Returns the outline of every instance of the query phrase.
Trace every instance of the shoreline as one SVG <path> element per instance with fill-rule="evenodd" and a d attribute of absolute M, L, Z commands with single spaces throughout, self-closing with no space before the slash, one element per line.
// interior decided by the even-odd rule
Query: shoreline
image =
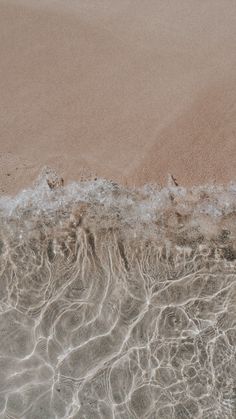
<path fill-rule="evenodd" d="M 98 176 L 119 182 L 138 185 L 150 182 L 165 184 L 168 173 L 172 173 L 183 187 L 211 182 L 225 183 L 236 178 L 236 80 L 235 75 L 236 55 L 234 46 L 236 42 L 236 5 L 210 1 L 205 4 L 183 1 L 179 4 L 171 5 L 157 1 L 142 2 L 137 0 L 134 10 L 130 1 L 120 3 L 104 0 L 89 3 L 68 1 L 68 6 L 58 7 L 63 2 L 55 2 L 46 8 L 47 2 L 3 0 L 0 5 L 0 35 L 3 39 L 0 54 L 1 89 L 0 106 L 0 193 L 14 193 L 31 184 L 46 164 L 62 174 L 66 182 L 79 179 L 82 167 Z"/>

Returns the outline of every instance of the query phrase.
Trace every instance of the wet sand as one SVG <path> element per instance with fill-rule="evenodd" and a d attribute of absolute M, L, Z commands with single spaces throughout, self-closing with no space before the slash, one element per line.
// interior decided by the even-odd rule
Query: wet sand
<path fill-rule="evenodd" d="M 235 2 L 214 0 L 202 2 L 182 0 L 178 2 L 115 0 L 70 1 L 0 0 L 0 9 L 0 193 L 12 193 L 31 184 L 43 166 L 48 165 L 57 170 L 66 180 L 79 179 L 82 170 L 125 183 L 134 184 L 149 182 L 165 183 L 168 172 L 172 173 L 182 185 L 200 184 L 211 181 L 226 182 L 236 179 L 236 72 L 236 6 Z"/>

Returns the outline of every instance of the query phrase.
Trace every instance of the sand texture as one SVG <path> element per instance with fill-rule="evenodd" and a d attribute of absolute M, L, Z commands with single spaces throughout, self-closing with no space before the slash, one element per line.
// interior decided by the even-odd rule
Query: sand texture
<path fill-rule="evenodd" d="M 31 183 L 43 166 L 48 165 L 58 170 L 67 181 L 79 178 L 82 169 L 125 183 L 165 182 L 167 173 L 173 173 L 181 184 L 189 185 L 211 181 L 224 182 L 235 179 L 236 173 L 235 157 L 236 153 L 236 2 L 228 0 L 209 0 L 205 1 L 187 0 L 174 1 L 148 0 L 67 0 L 0 0 L 0 193 L 12 193 Z"/>

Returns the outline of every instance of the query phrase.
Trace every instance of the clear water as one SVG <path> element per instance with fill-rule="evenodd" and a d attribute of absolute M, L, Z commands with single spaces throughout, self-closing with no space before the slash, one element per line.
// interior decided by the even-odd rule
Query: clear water
<path fill-rule="evenodd" d="M 48 179 L 53 173 L 44 173 L 33 188 L 23 191 L 15 197 L 0 197 L 0 418 L 51 419 L 58 418 L 89 419 L 106 418 L 133 419 L 191 418 L 217 419 L 236 418 L 236 184 L 225 186 L 210 185 L 189 190 L 173 186 L 161 189 L 154 185 L 132 190 L 101 179 L 76 183 L 63 187 L 53 177 L 53 186 L 49 188 Z"/>

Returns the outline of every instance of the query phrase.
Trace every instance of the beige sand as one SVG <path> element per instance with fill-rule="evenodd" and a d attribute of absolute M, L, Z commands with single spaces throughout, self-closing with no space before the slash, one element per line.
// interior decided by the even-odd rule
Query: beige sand
<path fill-rule="evenodd" d="M 125 182 L 142 183 L 148 181 L 164 183 L 168 172 L 173 173 L 179 183 L 186 185 L 211 181 L 226 182 L 236 179 L 236 3 L 229 0 L 209 0 L 205 1 L 187 0 L 174 1 L 149 0 L 0 0 L 0 192 L 11 193 L 30 184 L 44 165 L 50 165 L 64 176 L 65 180 L 78 179 L 83 167 L 102 176 Z"/>

